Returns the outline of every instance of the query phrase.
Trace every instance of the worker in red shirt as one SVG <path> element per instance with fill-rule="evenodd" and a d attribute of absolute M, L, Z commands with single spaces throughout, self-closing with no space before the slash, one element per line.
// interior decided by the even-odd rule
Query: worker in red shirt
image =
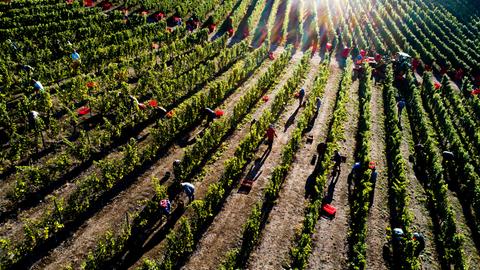
<path fill-rule="evenodd" d="M 277 137 L 276 132 L 273 125 L 270 125 L 266 132 L 266 135 L 269 146 L 270 149 L 273 145 L 274 137 Z"/>

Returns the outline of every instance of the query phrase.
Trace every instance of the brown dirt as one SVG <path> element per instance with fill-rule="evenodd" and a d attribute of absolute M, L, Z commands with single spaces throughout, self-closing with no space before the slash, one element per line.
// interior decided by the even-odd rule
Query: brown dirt
<path fill-rule="evenodd" d="M 154 193 L 151 184 L 151 178 L 156 177 L 161 179 L 166 171 L 172 171 L 172 165 L 174 160 L 179 159 L 183 156 L 184 149 L 178 146 L 174 146 L 169 149 L 164 157 L 159 160 L 131 186 L 116 196 L 109 205 L 101 209 L 102 210 L 86 221 L 80 229 L 70 238 L 37 263 L 35 267 L 49 269 L 55 269 L 70 262 L 72 265 L 77 266 L 84 260 L 89 251 L 93 249 L 101 236 L 102 236 L 109 230 L 118 231 L 118 224 L 122 223 L 126 213 L 132 212 L 138 210 L 142 201 L 151 198 Z M 245 86 L 243 86 L 228 98 L 221 107 L 233 108 L 234 104 L 244 92 L 240 90 Z M 261 65 L 262 70 L 266 70 L 271 63 L 267 61 Z M 253 78 L 257 78 L 265 71 L 257 71 Z M 224 117 L 231 113 L 231 110 L 226 110 Z M 248 81 L 245 85 L 250 84 L 253 79 Z M 74 262 L 70 258 L 75 258 Z"/>
<path fill-rule="evenodd" d="M 312 144 L 305 144 L 305 137 L 303 141 L 304 145 L 297 154 L 291 171 L 286 179 L 276 204 L 273 208 L 262 234 L 259 246 L 252 253 L 248 265 L 248 269 L 282 269 L 282 263 L 288 259 L 289 250 L 292 245 L 296 229 L 300 228 L 302 224 L 304 215 L 304 210 L 307 202 L 304 197 L 305 193 L 304 184 L 313 167 L 310 163 L 313 155 L 316 154 L 316 145 L 325 140 L 328 130 L 328 124 L 331 118 L 336 98 L 341 72 L 341 70 L 333 64 L 330 68 L 330 75 L 322 99 L 323 103 L 318 116 L 315 121 L 314 128 L 311 132 L 306 133 L 314 138 Z M 311 84 L 305 86 L 306 91 L 311 88 Z"/>
<path fill-rule="evenodd" d="M 407 160 L 409 160 L 409 156 L 413 153 L 412 149 L 413 145 L 413 140 L 411 132 L 409 120 L 405 110 L 402 120 L 402 140 L 401 149 L 403 158 L 406 160 L 407 176 L 409 180 L 409 184 L 408 187 L 410 195 L 410 199 L 408 207 L 413 215 L 412 230 L 422 232 L 427 238 L 425 250 L 420 256 L 420 261 L 423 269 L 441 269 L 434 236 L 434 232 L 432 220 L 429 216 L 427 196 L 423 187 L 423 186 L 416 177 L 413 168 L 413 164 Z"/>
<path fill-rule="evenodd" d="M 386 241 L 386 229 L 389 225 L 388 192 L 388 172 L 385 153 L 386 149 L 385 139 L 384 116 L 384 111 L 382 91 L 381 87 L 372 87 L 372 93 L 370 106 L 371 114 L 371 151 L 370 155 L 372 160 L 376 161 L 378 176 L 374 194 L 375 194 L 374 201 L 369 214 L 367 225 L 367 236 L 366 240 L 367 248 L 367 267 L 371 269 L 387 269 L 386 263 L 382 256 L 382 248 Z"/>
<path fill-rule="evenodd" d="M 343 155 L 347 156 L 347 163 L 342 165 L 342 169 L 336 187 L 332 203 L 331 203 L 337 210 L 336 217 L 332 220 L 328 220 L 320 219 L 317 223 L 313 237 L 312 253 L 310 256 L 308 269 L 347 269 L 348 255 L 348 246 L 347 237 L 349 226 L 349 204 L 347 178 L 354 163 L 354 158 L 359 111 L 358 108 L 358 93 L 359 83 L 357 79 L 352 85 L 349 92 L 350 96 L 347 106 L 347 115 L 349 116 L 345 124 L 345 141 L 339 143 L 340 147 L 339 152 Z"/>
<path fill-rule="evenodd" d="M 268 182 L 269 176 L 279 161 L 283 145 L 287 143 L 293 128 L 289 128 L 286 132 L 282 132 L 282 127 L 298 107 L 298 103 L 294 102 L 287 106 L 277 124 L 277 137 L 269 155 L 265 158 L 265 162 L 258 172 L 258 178 L 248 194 L 237 193 L 237 189 L 232 190 L 221 211 L 215 218 L 213 222 L 200 240 L 195 251 L 188 260 L 183 269 L 216 269 L 223 259 L 227 251 L 241 243 L 242 230 L 242 226 L 246 221 L 254 204 L 262 198 L 263 194 L 263 190 Z M 280 90 L 286 81 L 293 73 L 290 68 L 286 75 L 276 87 Z M 267 151 L 267 145 L 262 144 L 257 152 L 256 157 L 262 156 Z M 301 53 L 298 53 L 292 57 L 298 61 L 301 57 Z M 250 168 L 253 162 L 246 167 Z"/>

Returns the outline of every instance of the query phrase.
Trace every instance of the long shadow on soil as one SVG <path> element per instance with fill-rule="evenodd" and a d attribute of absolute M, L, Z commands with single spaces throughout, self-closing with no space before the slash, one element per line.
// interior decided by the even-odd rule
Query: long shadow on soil
<path fill-rule="evenodd" d="M 270 42 L 270 50 L 273 51 L 278 47 L 282 40 L 283 34 L 284 36 L 283 29 L 283 25 L 285 18 L 285 14 L 287 5 L 287 1 L 281 1 L 281 2 L 278 7 L 277 13 L 275 15 L 275 21 L 273 27 L 271 31 Z"/>
<path fill-rule="evenodd" d="M 312 166 L 315 162 L 315 166 L 311 174 L 307 178 L 305 184 L 305 198 L 316 198 L 317 196 L 315 186 L 316 182 L 316 178 L 320 175 L 324 173 L 327 168 L 323 168 L 322 164 L 325 158 L 331 158 L 325 156 L 325 151 L 329 143 L 332 143 L 328 139 L 328 133 L 327 136 L 327 141 L 317 144 L 317 152 L 318 158 L 312 160 Z M 333 116 L 328 123 L 327 130 L 331 130 L 333 125 Z M 339 100 L 339 96 L 337 92 L 335 99 L 334 109 L 337 105 Z M 313 123 L 307 127 L 309 128 L 305 131 L 307 132 L 313 128 Z M 339 80 L 338 89 L 343 81 Z M 315 118 L 319 115 L 317 110 L 316 114 Z"/>
<path fill-rule="evenodd" d="M 285 122 L 284 131 L 285 133 L 292 124 L 293 124 L 298 113 L 301 106 L 298 106 L 296 110 L 293 113 L 288 119 L 286 123 Z"/>
<path fill-rule="evenodd" d="M 248 172 L 245 177 L 247 179 L 256 180 L 261 175 L 261 171 L 260 171 L 269 155 L 270 155 L 272 148 L 270 147 L 269 146 L 261 157 L 255 160 L 253 165 Z"/>
<path fill-rule="evenodd" d="M 249 35 L 251 34 L 248 31 L 248 20 L 252 13 L 258 1 L 263 1 L 261 0 L 252 0 L 248 9 L 247 10 L 246 14 L 242 19 L 241 23 L 239 24 L 238 28 L 235 32 L 234 36 L 232 37 L 231 42 L 232 45 L 239 42 Z"/>
<path fill-rule="evenodd" d="M 268 22 L 270 15 L 272 11 L 272 6 L 275 0 L 267 0 L 267 1 L 263 10 L 253 38 L 252 43 L 251 45 L 256 48 L 260 46 L 265 40 L 267 36 L 268 26 Z"/>

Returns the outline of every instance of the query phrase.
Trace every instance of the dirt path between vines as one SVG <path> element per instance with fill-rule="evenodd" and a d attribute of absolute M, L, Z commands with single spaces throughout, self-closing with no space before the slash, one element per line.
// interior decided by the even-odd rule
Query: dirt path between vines
<path fill-rule="evenodd" d="M 309 163 L 316 152 L 316 145 L 321 142 L 325 141 L 327 135 L 329 122 L 330 122 L 334 108 L 340 79 L 342 71 L 338 67 L 335 62 L 330 65 L 330 73 L 322 100 L 323 103 L 319 113 L 314 123 L 313 130 L 305 135 L 311 135 L 314 141 L 308 145 L 303 138 L 303 146 L 296 155 L 292 168 L 287 177 L 278 198 L 277 203 L 273 208 L 261 236 L 260 243 L 256 249 L 251 254 L 247 267 L 250 269 L 280 269 L 285 266 L 284 262 L 288 262 L 290 248 L 294 239 L 295 233 L 302 225 L 304 216 L 304 212 L 307 202 L 305 199 L 305 183 L 308 176 L 315 167 Z M 312 85 L 304 85 L 308 92 Z"/>
<path fill-rule="evenodd" d="M 200 177 L 199 181 L 195 183 L 196 188 L 195 193 L 196 199 L 204 199 L 210 184 L 217 182 L 223 174 L 224 170 L 224 161 L 233 156 L 238 145 L 245 136 L 250 131 L 250 127 L 249 123 L 245 123 L 240 127 L 223 143 L 226 149 L 217 151 L 213 156 L 215 160 L 204 167 L 205 175 Z M 136 259 L 135 262 L 132 262 L 125 266 L 133 265 L 129 268 L 134 269 L 140 265 L 145 258 L 160 258 L 165 248 L 165 241 L 162 240 L 146 251 L 141 258 Z M 271 102 L 280 89 L 280 87 L 272 87 L 273 90 L 268 93 L 270 101 L 266 103 L 260 100 L 260 105 L 253 109 L 251 114 L 245 119 L 258 119 L 264 111 L 270 107 Z M 280 79 L 282 86 L 286 82 L 287 78 L 291 76 L 293 69 L 285 73 Z M 295 65 L 300 61 L 301 56 L 297 55 L 290 61 L 290 65 Z M 185 216 L 191 214 L 188 208 Z M 278 52 L 283 51 L 283 48 L 278 48 Z"/>
<path fill-rule="evenodd" d="M 346 107 L 348 118 L 345 124 L 345 140 L 340 142 L 339 152 L 347 158 L 346 164 L 342 164 L 341 172 L 338 181 L 334 187 L 333 200 L 331 203 L 337 210 L 336 217 L 332 220 L 328 220 L 321 218 L 317 223 L 313 237 L 312 254 L 310 255 L 308 269 L 330 269 L 334 270 L 341 269 L 347 269 L 348 255 L 348 246 L 347 237 L 349 226 L 349 200 L 347 178 L 354 163 L 354 156 L 356 145 L 356 136 L 358 128 L 358 121 L 359 113 L 358 98 L 359 82 L 357 79 L 352 85 L 348 93 L 350 95 L 348 103 Z M 326 185 L 331 184 L 328 181 Z"/>
<path fill-rule="evenodd" d="M 413 169 L 413 163 L 409 162 L 409 157 L 413 152 L 413 140 L 411 132 L 409 120 L 405 109 L 402 118 L 402 138 L 401 149 L 402 155 L 406 162 L 407 173 L 407 177 L 409 180 L 408 188 L 410 197 L 408 208 L 413 213 L 413 217 L 411 229 L 415 232 L 418 231 L 423 233 L 429 241 L 426 241 L 425 249 L 420 256 L 420 262 L 422 266 L 422 269 L 441 269 L 435 240 L 433 224 L 428 208 L 428 198 L 423 186 L 417 178 Z"/>
<path fill-rule="evenodd" d="M 366 239 L 367 249 L 366 255 L 367 263 L 367 268 L 372 269 L 387 269 L 387 265 L 382 256 L 383 246 L 385 243 L 386 229 L 389 225 L 388 190 L 388 172 L 386 160 L 385 123 L 384 103 L 381 86 L 377 87 L 372 85 L 372 93 L 370 105 L 371 117 L 371 151 L 370 155 L 372 160 L 375 161 L 378 175 L 374 193 L 374 201 L 369 214 L 367 224 L 367 235 Z"/>
<path fill-rule="evenodd" d="M 299 114 L 304 109 L 299 109 L 291 127 L 284 131 L 283 127 L 297 111 L 298 107 L 298 103 L 294 100 L 284 111 L 276 124 L 277 136 L 270 153 L 267 151 L 268 145 L 261 144 L 256 154 L 242 175 L 246 175 L 256 159 L 262 157 L 264 161 L 262 165 L 255 174 L 256 181 L 248 194 L 239 193 L 237 188 L 232 190 L 223 207 L 198 243 L 196 250 L 187 261 L 185 265 L 182 269 L 216 269 L 223 260 L 228 250 L 237 247 L 241 244 L 242 230 L 243 226 L 248 218 L 255 203 L 259 201 L 263 196 L 263 190 L 266 186 L 273 170 L 280 161 L 281 153 L 283 147 L 288 141 Z M 316 70 L 311 69 L 307 77 L 307 81 L 312 79 Z M 284 83 L 280 83 L 277 88 L 283 88 Z M 301 52 L 295 55 L 301 56 Z"/>
<path fill-rule="evenodd" d="M 141 201 L 151 198 L 154 194 L 151 183 L 151 178 L 156 177 L 160 179 L 163 177 L 165 172 L 172 171 L 172 165 L 174 160 L 182 158 L 185 149 L 175 145 L 167 150 L 167 154 L 156 162 L 149 170 L 137 178 L 136 182 L 115 197 L 111 202 L 95 215 L 88 219 L 74 235 L 55 249 L 47 256 L 36 263 L 36 267 L 44 269 L 56 269 L 70 262 L 74 266 L 79 266 L 90 250 L 94 248 L 99 239 L 109 230 L 118 231 L 118 224 L 121 224 L 124 220 L 126 213 L 138 211 L 141 206 Z M 224 101 L 219 107 L 225 107 L 230 109 L 225 111 L 224 117 L 228 116 L 237 101 L 244 93 L 242 90 L 256 82 L 261 75 L 268 69 L 272 62 L 266 59 L 253 76 Z"/>

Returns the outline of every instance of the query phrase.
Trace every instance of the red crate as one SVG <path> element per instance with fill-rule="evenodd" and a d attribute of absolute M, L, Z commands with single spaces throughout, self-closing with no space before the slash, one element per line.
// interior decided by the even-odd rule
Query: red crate
<path fill-rule="evenodd" d="M 330 218 L 334 218 L 336 213 L 336 208 L 329 204 L 324 204 L 322 207 L 322 211 L 324 214 L 325 215 Z"/>

